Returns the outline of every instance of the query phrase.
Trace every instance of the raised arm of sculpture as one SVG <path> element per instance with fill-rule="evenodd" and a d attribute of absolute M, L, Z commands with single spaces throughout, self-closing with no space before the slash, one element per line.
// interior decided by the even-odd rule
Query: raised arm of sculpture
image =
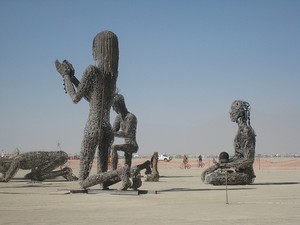
<path fill-rule="evenodd" d="M 90 93 L 92 85 L 91 80 L 93 80 L 93 76 L 100 73 L 99 69 L 97 67 L 90 65 L 85 71 L 80 81 L 75 77 L 75 71 L 71 63 L 70 63 L 66 60 L 65 60 L 61 63 L 57 60 L 56 59 L 55 64 L 57 70 L 61 75 L 63 77 L 66 90 L 66 91 L 70 96 L 72 100 L 75 103 L 77 103 L 84 97 L 89 103 L 90 99 Z M 73 87 L 77 87 L 77 90 Z"/>
<path fill-rule="evenodd" d="M 122 119 L 121 115 L 117 115 L 115 122 L 114 120 L 113 129 L 114 135 L 115 137 L 124 138 L 135 138 L 136 129 L 137 125 L 137 119 L 134 114 L 128 113 L 126 117 L 126 126 L 123 127 L 123 130 L 120 129 L 120 126 Z"/>

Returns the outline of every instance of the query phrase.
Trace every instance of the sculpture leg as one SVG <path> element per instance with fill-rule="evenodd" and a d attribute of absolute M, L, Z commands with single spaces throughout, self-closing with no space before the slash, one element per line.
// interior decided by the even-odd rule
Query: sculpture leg
<path fill-rule="evenodd" d="M 50 152 L 46 155 L 44 160 L 43 165 L 38 166 L 36 169 L 36 171 L 42 175 L 46 174 L 52 171 L 58 167 L 64 165 L 68 160 L 68 156 L 65 152 L 61 151 L 57 152 Z"/>
<path fill-rule="evenodd" d="M 125 152 L 124 154 L 125 160 L 125 164 L 129 166 L 130 167 L 131 167 L 132 161 L 132 153 L 130 152 Z"/>
<path fill-rule="evenodd" d="M 252 178 L 249 174 L 231 171 L 228 171 L 227 176 L 227 184 L 230 185 L 242 185 L 251 184 L 253 181 L 253 176 Z M 218 185 L 225 185 L 226 183 L 226 179 L 224 171 L 223 171 L 220 169 L 217 170 L 209 174 L 205 177 L 205 183 L 209 184 Z"/>
<path fill-rule="evenodd" d="M 107 125 L 106 128 L 103 128 L 102 131 L 103 132 L 98 145 L 99 150 L 98 151 L 97 171 L 97 173 L 99 173 L 106 172 L 108 169 L 108 162 L 109 150 L 113 142 L 114 138 L 110 125 Z"/>
<path fill-rule="evenodd" d="M 131 144 L 122 144 L 120 145 L 113 145 L 112 148 L 112 164 L 114 169 L 118 168 L 117 167 L 118 161 L 118 155 L 117 151 L 122 151 L 124 152 L 125 160 L 125 165 L 129 165 L 127 166 L 131 167 L 132 161 L 132 154 L 138 151 L 138 147 Z"/>
<path fill-rule="evenodd" d="M 79 179 L 72 173 L 72 169 L 68 167 L 66 167 L 61 170 L 55 171 L 53 171 L 42 176 L 41 177 L 42 180 L 55 178 L 59 176 L 61 176 L 65 178 L 65 179 L 69 181 L 74 181 Z"/>
<path fill-rule="evenodd" d="M 208 183 L 204 180 L 206 180 L 206 176 L 214 171 L 215 171 L 219 168 L 218 167 L 217 165 L 214 165 L 210 167 L 203 171 L 201 175 L 201 180 L 206 183 Z"/>
<path fill-rule="evenodd" d="M 252 184 L 254 180 L 254 176 L 253 178 L 250 174 L 238 172 L 232 172 L 234 173 L 229 173 L 228 176 L 228 184 L 231 185 L 243 185 Z"/>
<path fill-rule="evenodd" d="M 129 179 L 129 168 L 126 164 L 125 166 L 117 170 L 110 171 L 94 175 L 93 175 L 82 181 L 80 181 L 80 183 L 81 187 L 85 189 L 92 186 L 99 184 L 103 184 L 104 183 L 108 186 L 116 183 L 120 181 L 122 181 L 122 185 L 121 189 L 123 190 L 127 190 L 131 185 L 131 183 Z"/>
<path fill-rule="evenodd" d="M 111 147 L 113 148 L 111 149 L 112 153 L 112 169 L 115 170 L 117 169 L 118 161 L 118 153 L 116 147 L 117 147 L 116 145 Z"/>
<path fill-rule="evenodd" d="M 219 185 L 225 185 L 226 182 L 225 177 L 225 172 L 224 174 L 221 170 L 217 170 L 215 171 L 210 173 L 205 176 L 205 178 L 204 182 L 208 184 Z M 228 182 L 227 184 L 229 184 Z"/>
<path fill-rule="evenodd" d="M 140 171 L 144 169 L 146 169 L 147 174 L 148 173 L 150 172 L 151 174 L 151 167 L 150 169 L 151 162 L 148 160 L 143 163 L 135 166 L 134 166 L 130 169 L 130 173 L 132 178 L 132 188 L 135 190 L 137 190 L 142 184 Z"/>
<path fill-rule="evenodd" d="M 87 178 L 89 175 L 90 171 L 92 167 L 93 162 L 97 144 L 97 132 L 87 131 L 85 131 L 84 138 L 82 142 L 82 145 L 80 155 L 80 163 L 79 176 L 79 180 L 83 180 Z"/>

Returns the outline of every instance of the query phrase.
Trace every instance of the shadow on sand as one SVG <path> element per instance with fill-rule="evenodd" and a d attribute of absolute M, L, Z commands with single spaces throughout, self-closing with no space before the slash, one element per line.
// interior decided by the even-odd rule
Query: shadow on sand
<path fill-rule="evenodd" d="M 226 190 L 225 186 L 224 188 L 206 189 L 201 188 L 197 189 L 185 188 L 174 188 L 162 190 L 159 190 L 157 191 L 158 193 L 163 192 L 188 192 L 193 191 L 191 192 L 204 191 L 221 191 L 219 190 L 223 191 Z M 251 190 L 256 188 L 252 188 L 246 187 L 244 188 L 227 188 L 228 191 L 229 190 Z"/>

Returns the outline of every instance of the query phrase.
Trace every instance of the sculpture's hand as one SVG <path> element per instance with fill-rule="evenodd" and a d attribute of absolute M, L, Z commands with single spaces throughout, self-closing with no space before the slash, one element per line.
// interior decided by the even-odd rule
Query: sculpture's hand
<path fill-rule="evenodd" d="M 219 164 L 215 159 L 214 157 L 213 159 L 213 163 L 217 165 L 218 164 Z"/>
<path fill-rule="evenodd" d="M 227 167 L 226 163 L 220 163 L 219 166 L 219 168 L 227 168 L 228 166 Z"/>
<path fill-rule="evenodd" d="M 64 60 L 61 64 L 57 59 L 55 62 L 56 70 L 63 76 L 67 75 L 72 76 L 74 76 L 75 72 L 75 71 L 71 63 L 66 60 Z"/>

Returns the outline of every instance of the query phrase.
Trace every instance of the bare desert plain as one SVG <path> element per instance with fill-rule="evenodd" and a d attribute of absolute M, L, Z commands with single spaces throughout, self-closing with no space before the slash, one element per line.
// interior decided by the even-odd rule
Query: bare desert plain
<path fill-rule="evenodd" d="M 69 182 L 60 177 L 56 179 L 39 182 L 32 182 L 22 178 L 28 171 L 20 170 L 9 183 L 0 183 L 0 225 L 11 224 L 15 225 L 20 224 L 41 225 L 45 224 L 58 225 L 96 224 L 111 225 L 121 224 L 166 225 L 206 224 L 215 225 L 266 225 L 270 224 L 291 225 L 300 224 L 300 158 L 267 158 L 255 161 L 255 172 L 257 177 L 253 185 L 228 186 L 226 192 L 226 186 L 215 186 L 204 184 L 200 179 L 201 172 L 211 164 L 210 160 L 204 160 L 206 166 L 198 168 L 196 159 L 190 159 L 191 169 L 179 169 L 181 159 L 175 159 L 169 162 L 159 161 L 158 166 L 160 177 L 160 182 L 143 182 L 141 189 L 149 192 L 145 194 L 133 195 L 129 190 L 123 193 L 114 191 L 120 187 L 120 183 L 111 186 L 111 191 L 90 194 L 78 193 L 68 194 L 68 190 L 79 190 L 79 185 L 77 181 Z M 75 173 L 78 174 L 78 160 L 73 160 L 69 162 Z M 133 164 L 141 163 L 147 159 L 134 159 Z M 100 186 L 95 186 L 91 188 L 97 190 Z M 96 172 L 94 166 L 92 172 Z"/>

